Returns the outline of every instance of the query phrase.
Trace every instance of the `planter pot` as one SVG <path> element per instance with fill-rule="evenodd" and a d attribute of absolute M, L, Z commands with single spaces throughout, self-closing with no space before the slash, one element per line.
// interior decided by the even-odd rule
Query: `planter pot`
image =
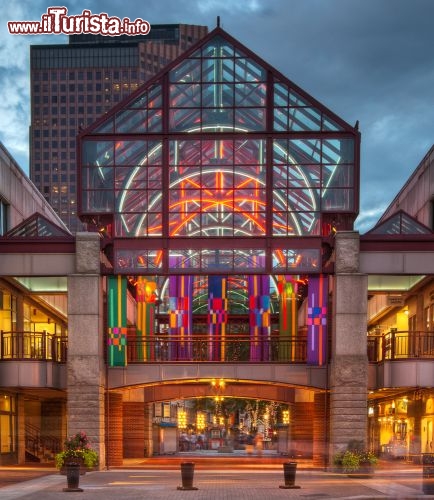
<path fill-rule="evenodd" d="M 295 462 L 287 462 L 283 464 L 285 485 L 280 485 L 279 488 L 284 489 L 298 489 L 301 487 L 296 485 L 295 484 L 295 479 L 296 475 L 297 463 Z"/>
<path fill-rule="evenodd" d="M 79 473 L 80 475 L 84 475 L 86 472 L 86 470 L 91 470 L 86 467 L 82 459 L 77 458 L 73 463 L 79 465 Z M 67 473 L 67 468 L 69 464 L 70 463 L 66 463 L 61 467 L 60 472 L 61 475 L 66 475 Z"/>
<path fill-rule="evenodd" d="M 362 465 L 358 469 L 347 474 L 348 477 L 353 478 L 361 479 L 372 478 L 374 475 L 375 470 L 374 466 L 370 465 Z"/>
<path fill-rule="evenodd" d="M 430 495 L 434 495 L 434 454 L 428 453 L 424 453 L 422 457 L 423 469 L 423 490 L 424 494 Z"/>
<path fill-rule="evenodd" d="M 194 473 L 195 463 L 193 462 L 181 462 L 181 470 L 182 486 L 177 487 L 178 490 L 197 490 L 198 488 L 193 486 Z"/>
<path fill-rule="evenodd" d="M 80 465 L 77 463 L 70 463 L 65 465 L 67 482 L 67 488 L 64 488 L 63 491 L 68 492 L 79 492 L 84 491 L 79 487 L 80 469 Z"/>

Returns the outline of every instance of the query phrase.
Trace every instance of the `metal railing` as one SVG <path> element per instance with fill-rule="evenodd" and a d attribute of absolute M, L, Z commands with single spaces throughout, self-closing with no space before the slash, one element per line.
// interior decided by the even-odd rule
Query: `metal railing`
<path fill-rule="evenodd" d="M 390 331 L 381 335 L 368 336 L 368 358 L 370 362 L 381 362 L 387 360 L 434 358 L 434 332 L 406 331 L 399 331 L 392 328 Z"/>
<path fill-rule="evenodd" d="M 0 331 L 0 360 L 36 360 L 45 361 L 66 362 L 67 356 L 67 337 L 54 335 L 45 331 L 41 332 L 10 332 Z"/>
<path fill-rule="evenodd" d="M 59 438 L 49 435 L 42 435 L 41 430 L 37 427 L 30 424 L 25 424 L 25 447 L 26 451 L 43 462 L 49 460 L 54 460 L 54 456 L 61 451 L 62 446 Z"/>
<path fill-rule="evenodd" d="M 151 337 L 139 337 L 134 329 L 129 329 L 127 339 L 127 358 L 129 363 L 159 362 L 214 362 L 303 363 L 307 363 L 307 342 L 306 337 L 297 338 L 277 335 L 253 337 L 249 335 L 237 335 L 213 336 L 196 334 L 184 336 L 167 335 Z M 12 332 L 0 331 L 0 360 L 32 360 L 66 362 L 68 342 L 66 336 L 59 336 L 46 332 Z M 367 350 L 369 362 L 375 363 L 391 360 L 418 359 L 434 359 L 434 332 L 414 332 L 392 330 L 381 335 L 369 335 L 367 339 Z"/>
<path fill-rule="evenodd" d="M 280 362 L 307 363 L 307 342 L 305 338 L 299 339 L 277 335 L 252 337 L 248 335 L 231 335 L 219 336 L 199 335 L 195 334 L 191 336 L 169 336 L 149 338 L 139 338 L 135 333 L 130 331 L 127 340 L 127 358 L 129 363 L 158 362 L 241 362 L 276 363 Z"/>

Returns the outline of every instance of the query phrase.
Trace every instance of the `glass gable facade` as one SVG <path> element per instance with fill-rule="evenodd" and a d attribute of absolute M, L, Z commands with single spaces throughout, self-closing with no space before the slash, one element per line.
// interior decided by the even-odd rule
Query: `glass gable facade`
<path fill-rule="evenodd" d="M 123 239 L 147 238 L 147 244 L 122 245 L 117 251 L 117 271 L 137 272 L 137 268 L 205 271 L 220 262 L 230 272 L 243 267 L 259 270 L 297 271 L 300 262 L 305 262 L 306 270 L 320 272 L 320 245 L 299 245 L 293 238 L 328 236 L 333 225 L 344 214 L 350 230 L 358 212 L 359 132 L 334 115 L 223 31 L 218 27 L 200 43 L 111 113 L 80 135 L 81 216 L 85 219 L 108 220 L 112 237 Z M 215 249 L 216 241 L 224 239 L 226 247 Z M 273 247 L 272 258 L 266 256 L 269 247 Z"/>
<path fill-rule="evenodd" d="M 415 219 L 403 211 L 400 211 L 377 225 L 366 234 L 371 235 L 417 235 L 432 234 L 431 229 L 425 226 Z"/>

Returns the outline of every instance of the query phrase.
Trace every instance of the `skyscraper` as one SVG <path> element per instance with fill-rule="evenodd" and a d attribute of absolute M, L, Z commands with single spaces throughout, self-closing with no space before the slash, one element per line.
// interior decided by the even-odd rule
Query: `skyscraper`
<path fill-rule="evenodd" d="M 76 152 L 76 136 L 80 128 L 85 128 L 123 99 L 207 33 L 207 26 L 171 24 L 166 25 L 153 25 L 149 34 L 145 36 L 128 36 L 110 37 L 99 35 L 70 35 L 68 44 L 31 46 L 30 58 L 31 74 L 30 177 L 64 222 L 74 232 L 82 226 L 76 215 L 77 197 Z"/>

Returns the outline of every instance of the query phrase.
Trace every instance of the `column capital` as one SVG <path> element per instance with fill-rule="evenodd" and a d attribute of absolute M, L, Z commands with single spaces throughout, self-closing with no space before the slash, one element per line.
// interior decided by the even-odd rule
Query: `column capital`
<path fill-rule="evenodd" d="M 357 231 L 343 231 L 341 232 L 337 232 L 335 236 L 335 271 L 337 274 L 342 273 L 357 273 L 359 270 L 359 260 L 360 236 Z"/>
<path fill-rule="evenodd" d="M 100 237 L 99 233 L 80 232 L 76 234 L 76 273 L 88 274 L 91 273 L 96 274 L 100 273 Z"/>

